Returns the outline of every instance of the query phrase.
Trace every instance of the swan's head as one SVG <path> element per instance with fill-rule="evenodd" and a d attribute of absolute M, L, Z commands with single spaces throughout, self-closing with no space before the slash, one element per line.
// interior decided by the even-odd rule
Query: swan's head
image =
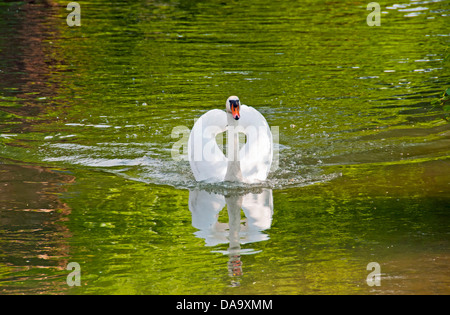
<path fill-rule="evenodd" d="M 239 120 L 240 116 L 240 111 L 239 113 L 240 106 L 240 102 L 238 97 L 236 96 L 231 96 L 227 99 L 226 104 L 226 109 L 227 113 L 230 113 L 235 120 Z"/>

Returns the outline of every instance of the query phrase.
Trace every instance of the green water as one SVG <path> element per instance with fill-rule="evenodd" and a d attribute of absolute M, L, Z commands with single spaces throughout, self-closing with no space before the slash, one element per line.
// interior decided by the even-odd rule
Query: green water
<path fill-rule="evenodd" d="M 450 126 L 429 103 L 450 85 L 448 56 L 450 7 L 448 1 L 406 1 L 399 3 L 381 1 L 381 26 L 367 26 L 367 2 L 280 1 L 127 1 L 98 1 L 80 2 L 81 26 L 68 27 L 65 1 L 1 2 L 0 12 L 0 294 L 450 294 L 450 227 Z M 196 183 L 187 161 L 173 161 L 170 150 L 180 138 L 171 136 L 175 127 L 193 128 L 194 119 L 214 108 L 222 109 L 229 95 L 238 95 L 243 103 L 256 107 L 272 126 L 280 128 L 278 167 L 262 185 L 232 187 Z M 377 261 L 381 270 L 380 286 L 367 285 L 368 263 Z M 71 270 L 65 270 L 70 261 L 78 263 L 81 269 L 80 286 L 69 286 L 66 281 Z M 255 200 L 254 211 L 233 210 L 232 203 L 238 199 Z M 212 200 L 230 201 L 223 208 L 212 210 Z M 254 219 L 254 214 L 266 213 L 263 223 Z"/>

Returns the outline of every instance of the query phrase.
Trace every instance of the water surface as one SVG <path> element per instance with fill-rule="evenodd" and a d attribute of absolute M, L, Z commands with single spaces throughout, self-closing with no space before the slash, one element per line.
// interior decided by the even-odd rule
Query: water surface
<path fill-rule="evenodd" d="M 64 1 L 8 2 L 0 4 L 0 252 L 0 293 L 5 294 L 37 293 L 50 294 L 418 294 L 449 294 L 450 125 L 442 118 L 442 113 L 429 104 L 449 86 L 448 44 L 448 2 L 440 1 L 381 2 L 381 27 L 368 27 L 366 3 L 309 1 L 299 2 L 174 1 L 160 2 L 136 1 L 109 2 L 100 0 L 82 3 L 81 27 L 68 27 Z M 172 160 L 171 149 L 180 138 L 171 136 L 175 127 L 191 128 L 195 119 L 210 109 L 223 108 L 229 95 L 238 95 L 243 103 L 257 108 L 272 126 L 279 128 L 279 166 L 262 185 L 212 185 L 196 183 L 187 162 Z M 81 287 L 71 287 L 66 284 L 68 262 L 79 262 L 81 269 Z M 378 262 L 381 268 L 381 286 L 369 287 L 366 282 L 368 262 Z"/>

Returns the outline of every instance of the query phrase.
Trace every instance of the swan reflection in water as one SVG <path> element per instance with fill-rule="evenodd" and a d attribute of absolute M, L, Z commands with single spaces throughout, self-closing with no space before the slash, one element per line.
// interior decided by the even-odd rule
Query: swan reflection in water
<path fill-rule="evenodd" d="M 237 191 L 229 191 L 223 194 L 216 192 L 209 192 L 204 190 L 196 189 L 189 192 L 189 209 L 192 214 L 192 225 L 199 230 L 194 234 L 200 238 L 204 238 L 206 246 L 215 246 L 221 244 L 229 244 L 228 251 L 219 251 L 229 256 L 228 269 L 229 275 L 234 278 L 242 275 L 242 269 L 241 254 L 251 254 L 258 253 L 250 249 L 241 249 L 241 244 L 251 243 L 268 240 L 269 236 L 262 231 L 271 228 L 273 212 L 273 198 L 271 189 L 261 189 L 258 193 L 252 192 L 245 194 L 241 194 Z M 229 223 L 222 223 L 218 221 L 220 212 L 224 209 L 225 204 L 227 208 Z M 244 211 L 245 219 L 241 221 L 241 209 Z M 232 285 L 240 285 L 235 280 Z"/>

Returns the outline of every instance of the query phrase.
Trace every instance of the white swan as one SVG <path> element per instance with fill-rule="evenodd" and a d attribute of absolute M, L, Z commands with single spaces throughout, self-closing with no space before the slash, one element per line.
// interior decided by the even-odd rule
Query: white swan
<path fill-rule="evenodd" d="M 188 157 L 193 174 L 197 181 L 217 182 L 228 181 L 254 183 L 266 180 L 272 163 L 273 153 L 273 145 L 272 134 L 265 118 L 256 110 L 252 107 L 241 104 L 237 96 L 230 96 L 226 102 L 226 111 L 215 109 L 209 111 L 200 117 L 195 123 L 190 134 L 188 142 Z M 225 131 L 227 132 L 227 156 L 222 151 L 217 144 L 216 136 Z M 239 132 L 246 134 L 247 142 L 239 149 Z"/>

